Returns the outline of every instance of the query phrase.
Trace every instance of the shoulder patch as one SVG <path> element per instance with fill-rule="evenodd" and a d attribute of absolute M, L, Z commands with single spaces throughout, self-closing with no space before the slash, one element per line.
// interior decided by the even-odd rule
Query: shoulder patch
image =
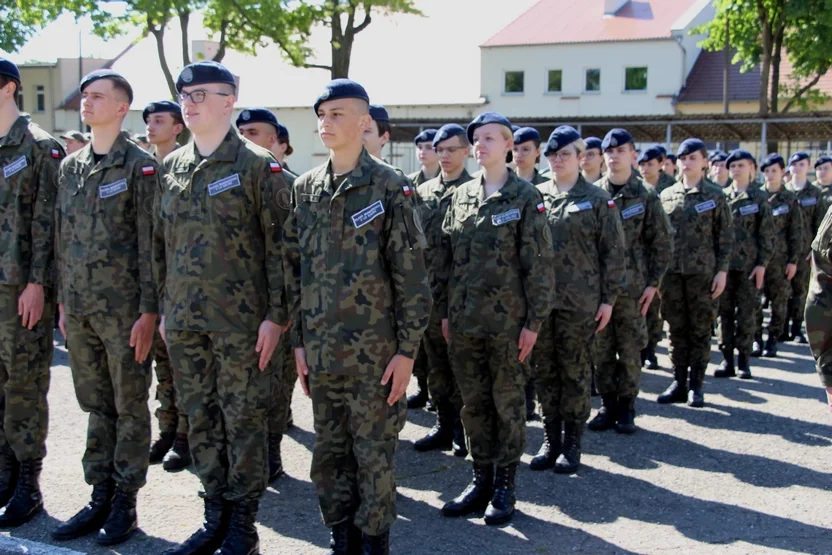
<path fill-rule="evenodd" d="M 57 149 L 51 149 L 51 155 L 53 159 L 59 159 L 60 157 L 60 151 Z"/>
<path fill-rule="evenodd" d="M 282 167 L 279 162 L 275 161 L 271 162 L 270 161 L 269 167 L 271 172 L 274 173 L 278 172 L 282 172 Z"/>
<path fill-rule="evenodd" d="M 616 204 L 614 200 L 613 199 L 609 199 L 607 202 L 608 207 L 613 208 L 617 207 L 616 206 Z"/>
<path fill-rule="evenodd" d="M 156 171 L 154 166 L 150 165 L 151 166 L 146 166 L 142 167 L 142 174 L 146 176 L 153 175 L 157 172 Z"/>
<path fill-rule="evenodd" d="M 538 212 L 541 213 L 545 211 L 545 203 L 543 202 L 539 202 L 536 207 Z"/>
<path fill-rule="evenodd" d="M 405 184 L 403 187 L 403 191 L 405 195 L 406 196 L 410 196 L 412 193 L 412 189 L 410 185 Z"/>

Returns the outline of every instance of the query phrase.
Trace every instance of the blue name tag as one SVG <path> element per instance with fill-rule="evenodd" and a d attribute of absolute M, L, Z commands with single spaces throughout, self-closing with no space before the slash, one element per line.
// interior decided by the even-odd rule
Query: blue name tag
<path fill-rule="evenodd" d="M 749 204 L 751 205 L 740 206 L 740 214 L 744 216 L 757 213 L 759 212 L 759 207 L 755 204 Z"/>
<path fill-rule="evenodd" d="M 128 190 L 127 179 L 122 179 L 112 183 L 99 186 L 99 198 L 104 199 L 115 196 Z"/>
<path fill-rule="evenodd" d="M 499 226 L 514 221 L 519 221 L 521 218 L 521 214 L 519 209 L 512 209 L 500 214 L 492 215 L 492 224 L 495 226 Z"/>
<path fill-rule="evenodd" d="M 239 174 L 234 174 L 232 175 L 212 183 L 208 185 L 208 192 L 211 197 L 226 191 L 240 186 L 241 184 Z"/>
<path fill-rule="evenodd" d="M 644 213 L 645 211 L 644 205 L 641 202 L 628 208 L 622 211 L 621 215 L 623 219 L 628 219 L 637 215 Z"/>
<path fill-rule="evenodd" d="M 21 157 L 7 165 L 3 167 L 4 178 L 8 179 L 10 177 L 24 169 L 27 165 L 27 160 L 25 156 L 21 156 Z"/>
<path fill-rule="evenodd" d="M 712 210 L 716 208 L 716 203 L 714 199 L 695 205 L 695 210 L 700 214 Z"/>
<path fill-rule="evenodd" d="M 789 212 L 789 206 L 787 205 L 783 205 L 776 208 L 772 211 L 773 216 L 778 216 L 786 214 Z"/>
<path fill-rule="evenodd" d="M 584 202 L 572 204 L 573 205 L 568 206 L 567 211 L 570 212 L 577 212 L 592 209 L 592 203 L 588 201 L 584 201 Z"/>
<path fill-rule="evenodd" d="M 811 198 L 806 198 L 801 200 L 801 205 L 805 207 L 807 207 L 812 206 L 817 204 L 817 199 L 813 197 L 809 197 Z"/>
<path fill-rule="evenodd" d="M 379 200 L 361 210 L 352 216 L 352 221 L 356 229 L 359 228 L 367 224 L 380 215 L 384 214 L 385 210 L 381 200 Z"/>

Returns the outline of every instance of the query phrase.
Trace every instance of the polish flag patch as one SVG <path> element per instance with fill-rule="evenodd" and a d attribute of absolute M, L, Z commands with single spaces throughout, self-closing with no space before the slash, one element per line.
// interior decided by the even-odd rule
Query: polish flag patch
<path fill-rule="evenodd" d="M 611 199 L 607 201 L 608 207 L 613 208 L 617 207 L 616 206 L 615 201 Z"/>
<path fill-rule="evenodd" d="M 279 162 L 273 161 L 275 162 L 270 162 L 269 166 L 272 173 L 281 172 L 282 172 L 282 168 Z"/>
<path fill-rule="evenodd" d="M 405 195 L 406 196 L 410 196 L 412 192 L 411 189 L 412 188 L 408 185 L 404 185 L 403 187 L 403 191 Z"/>
<path fill-rule="evenodd" d="M 154 175 L 156 172 L 155 167 L 151 166 L 144 166 L 146 167 L 142 167 L 142 172 L 144 176 Z"/>
<path fill-rule="evenodd" d="M 537 205 L 537 209 L 539 213 L 541 213 L 545 211 L 545 204 L 542 202 Z"/>
<path fill-rule="evenodd" d="M 51 149 L 51 155 L 53 159 L 59 159 L 60 157 L 60 151 L 57 149 Z"/>

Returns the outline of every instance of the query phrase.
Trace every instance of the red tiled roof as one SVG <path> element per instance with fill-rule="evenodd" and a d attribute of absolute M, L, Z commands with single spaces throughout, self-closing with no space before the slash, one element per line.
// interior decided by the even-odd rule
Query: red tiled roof
<path fill-rule="evenodd" d="M 621 41 L 671 38 L 671 26 L 694 4 L 696 0 L 630 0 L 612 16 L 604 16 L 605 0 L 541 0 L 482 45 L 483 47 L 570 43 Z"/>

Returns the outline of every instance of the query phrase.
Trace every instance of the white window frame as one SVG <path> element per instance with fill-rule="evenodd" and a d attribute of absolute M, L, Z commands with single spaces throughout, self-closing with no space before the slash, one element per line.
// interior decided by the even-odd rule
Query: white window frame
<path fill-rule="evenodd" d="M 502 84 L 502 95 L 507 96 L 523 96 L 525 93 L 526 84 L 525 77 L 525 70 L 518 70 L 503 70 L 502 77 L 503 75 Z M 506 90 L 506 79 L 508 73 L 521 73 L 523 77 L 523 91 L 517 92 L 510 92 Z"/>
<path fill-rule="evenodd" d="M 582 93 L 587 94 L 594 95 L 601 94 L 601 88 L 602 68 L 595 66 L 590 67 L 584 67 L 582 74 L 583 75 L 582 82 Z M 591 70 L 597 70 L 599 73 L 599 90 L 587 90 L 587 72 Z"/>
<path fill-rule="evenodd" d="M 564 70 L 561 68 L 554 68 L 550 69 L 546 69 L 544 75 L 544 95 L 563 96 L 563 82 Z M 549 73 L 553 71 L 561 71 L 561 91 L 549 91 Z"/>
<path fill-rule="evenodd" d="M 646 94 L 648 90 L 649 86 L 649 66 L 624 66 L 622 73 L 622 93 L 627 94 Z M 625 87 L 627 87 L 626 77 L 628 69 L 643 69 L 647 70 L 647 81 L 644 89 L 637 89 L 629 90 Z"/>

